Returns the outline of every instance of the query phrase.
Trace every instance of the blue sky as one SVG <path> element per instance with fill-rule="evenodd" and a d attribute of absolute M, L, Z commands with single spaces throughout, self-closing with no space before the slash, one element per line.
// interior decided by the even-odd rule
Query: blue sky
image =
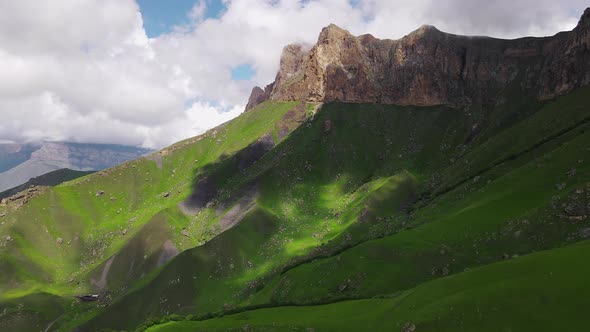
<path fill-rule="evenodd" d="M 255 70 L 250 64 L 241 64 L 231 69 L 232 70 L 231 74 L 233 80 L 246 80 L 250 79 L 254 76 L 256 71 Z"/>
<path fill-rule="evenodd" d="M 176 26 L 190 24 L 190 18 L 189 14 L 191 10 L 199 1 L 197 0 L 137 0 L 142 16 L 145 30 L 149 38 L 154 38 L 171 31 Z M 221 14 L 225 7 L 221 0 L 204 0 L 206 4 L 205 18 L 210 18 L 217 17 Z"/>

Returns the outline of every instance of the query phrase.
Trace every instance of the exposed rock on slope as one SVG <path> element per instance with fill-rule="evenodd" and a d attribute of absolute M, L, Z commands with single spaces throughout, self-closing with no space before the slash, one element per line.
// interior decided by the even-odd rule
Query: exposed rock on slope
<path fill-rule="evenodd" d="M 253 108 L 264 101 L 269 99 L 271 91 L 272 91 L 273 84 L 272 83 L 268 85 L 267 85 L 264 90 L 261 88 L 256 86 L 252 90 L 250 97 L 246 106 L 245 111 L 247 111 Z"/>
<path fill-rule="evenodd" d="M 486 37 L 468 37 L 444 33 L 431 26 L 424 26 L 398 40 L 380 40 L 368 34 L 356 37 L 335 25 L 331 25 L 323 29 L 316 44 L 309 51 L 299 45 L 288 45 L 283 51 L 279 71 L 268 96 L 259 88 L 254 89 L 251 99 L 259 103 L 263 98 L 275 100 L 340 101 L 394 104 L 429 105 L 447 104 L 457 106 L 493 101 L 499 91 L 508 88 L 518 90 L 542 100 L 549 99 L 590 83 L 590 8 L 585 11 L 576 29 L 569 32 L 563 32 L 551 37 L 505 40 Z"/>

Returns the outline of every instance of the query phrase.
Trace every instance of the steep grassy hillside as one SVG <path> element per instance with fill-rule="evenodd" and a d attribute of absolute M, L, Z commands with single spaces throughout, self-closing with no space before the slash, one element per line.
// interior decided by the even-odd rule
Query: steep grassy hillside
<path fill-rule="evenodd" d="M 571 276 L 571 290 L 543 293 L 547 300 L 532 296 L 547 280 L 529 270 L 552 271 L 558 256 L 577 265 L 588 245 L 570 245 L 590 237 L 590 146 L 590 88 L 583 88 L 559 99 L 542 103 L 507 92 L 502 102 L 488 108 L 475 105 L 470 109 L 334 103 L 321 106 L 301 103 L 267 102 L 203 136 L 181 142 L 159 153 L 40 192 L 20 206 L 16 203 L 0 207 L 0 268 L 5 272 L 0 277 L 0 327 L 36 331 L 51 324 L 49 330 L 139 330 L 169 320 L 200 320 L 156 326 L 152 329 L 243 328 L 245 324 L 266 329 L 349 329 L 374 323 L 374 329 L 401 328 L 408 322 L 426 330 L 474 329 L 489 323 L 490 330 L 521 327 L 526 318 L 540 322 L 553 307 L 583 305 L 575 301 L 564 303 L 576 285 L 587 293 L 579 276 Z M 573 327 L 580 323 L 576 310 L 567 315 L 564 308 L 555 318 Z M 98 302 L 78 303 L 71 297 L 91 292 L 101 294 Z M 494 310 L 515 289 L 520 289 L 522 296 Z M 475 303 L 490 314 L 483 317 L 471 314 Z M 576 269 L 567 267 L 558 272 L 563 281 Z M 515 315 L 510 308 L 526 306 L 522 316 Z M 211 320 L 204 319 L 238 312 L 244 313 Z M 355 300 L 320 307 L 316 306 L 346 300 Z M 295 320 L 303 314 L 307 320 Z M 484 301 L 484 294 L 494 294 Z"/>
<path fill-rule="evenodd" d="M 177 205 L 191 194 L 194 179 L 204 170 L 203 166 L 222 160 L 254 143 L 266 134 L 270 135 L 280 131 L 285 135 L 305 117 L 305 107 L 296 103 L 266 103 L 255 110 L 202 136 L 179 143 L 155 154 L 51 188 L 46 188 L 30 197 L 0 206 L 0 270 L 0 315 L 4 301 L 11 303 L 25 296 L 33 296 L 38 293 L 48 293 L 71 299 L 75 295 L 98 291 L 110 293 L 129 286 L 129 282 L 147 273 L 172 257 L 180 250 L 201 244 L 220 231 L 212 217 L 224 212 L 211 208 L 204 209 L 198 216 L 186 215 Z M 0 328 L 10 317 L 0 320 Z M 119 271 L 124 267 L 125 273 Z"/>
<path fill-rule="evenodd" d="M 255 310 L 204 321 L 174 321 L 150 328 L 148 332 L 168 332 L 248 330 L 295 331 L 358 331 L 362 330 L 383 331 L 551 331 L 559 330 L 577 331 L 586 329 L 585 310 L 590 304 L 590 290 L 587 285 L 586 273 L 590 271 L 585 261 L 590 253 L 590 245 L 586 241 L 580 244 L 550 251 L 546 251 L 504 262 L 497 263 L 428 282 L 406 291 L 373 299 L 340 302 L 333 304 L 315 306 L 283 307 Z"/>
<path fill-rule="evenodd" d="M 116 327 L 132 328 L 140 322 L 132 317 L 158 316 L 172 312 L 188 313 L 215 311 L 234 308 L 254 294 L 270 276 L 280 272 L 286 266 L 293 266 L 310 259 L 323 251 L 328 252 L 377 236 L 394 231 L 399 228 L 372 222 L 377 216 L 405 219 L 407 208 L 418 195 L 418 180 L 431 167 L 425 162 L 414 164 L 412 160 L 443 159 L 446 154 L 438 148 L 441 140 L 456 145 L 463 141 L 468 123 L 463 114 L 447 108 L 422 109 L 409 107 L 334 104 L 324 107 L 311 122 L 298 128 L 284 141 L 245 171 L 237 173 L 226 172 L 224 167 L 212 167 L 225 175 L 225 183 L 218 183 L 219 193 L 213 200 L 222 202 L 252 190 L 257 192 L 256 208 L 235 228 L 220 235 L 206 245 L 189 250 L 167 265 L 149 282 L 135 288 L 122 300 L 111 305 L 99 321 L 122 323 Z M 240 241 L 234 239 L 233 234 L 248 234 L 248 229 L 266 229 L 255 231 L 265 236 L 249 236 Z M 138 305 L 147 294 L 161 300 L 150 305 Z M 419 148 L 412 145 L 416 137 L 428 137 Z M 465 129 L 449 132 L 448 127 L 460 125 Z M 359 215 L 367 220 L 359 223 Z M 411 157 L 400 158 L 401 153 Z M 383 148 L 388 146 L 389 155 Z"/>
<path fill-rule="evenodd" d="M 214 200 L 220 202 L 241 195 L 255 186 L 257 193 L 257 208 L 235 228 L 218 236 L 206 245 L 186 251 L 82 326 L 90 330 L 106 327 L 132 329 L 144 319 L 172 314 L 203 316 L 216 312 L 232 312 L 252 308 L 294 304 L 306 305 L 377 296 L 405 291 L 427 281 L 479 266 L 541 250 L 559 247 L 587 237 L 585 182 L 590 180 L 588 170 L 587 129 L 588 89 L 583 89 L 561 99 L 544 104 L 526 102 L 505 105 L 478 116 L 448 108 L 425 108 L 353 104 L 329 104 L 256 163 L 236 175 L 218 168 L 224 179 Z M 513 121 L 511 127 L 504 124 L 507 116 Z M 146 304 L 145 298 L 160 299 Z M 572 206 L 564 215 L 564 207 Z"/>

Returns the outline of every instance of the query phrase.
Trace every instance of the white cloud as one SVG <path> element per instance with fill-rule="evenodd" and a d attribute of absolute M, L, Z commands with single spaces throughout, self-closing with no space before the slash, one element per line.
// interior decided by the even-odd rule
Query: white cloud
<path fill-rule="evenodd" d="M 189 13 L 189 17 L 194 21 L 197 22 L 202 21 L 206 13 L 207 6 L 205 0 L 199 0 L 194 5 Z"/>
<path fill-rule="evenodd" d="M 225 11 L 217 18 L 206 18 L 206 0 L 197 1 L 189 14 L 193 25 L 179 27 L 169 34 L 151 39 L 146 37 L 139 8 L 133 0 L 61 0 L 47 1 L 24 0 L 20 1 L 0 1 L 0 112 L 0 139 L 9 141 L 54 140 L 132 144 L 158 148 L 201 132 L 240 114 L 253 85 L 263 85 L 271 82 L 276 73 L 282 46 L 295 41 L 313 43 L 322 27 L 334 22 L 356 34 L 369 33 L 382 38 L 398 38 L 425 23 L 436 25 L 439 29 L 453 33 L 502 37 L 514 37 L 526 35 L 548 35 L 573 27 L 586 5 L 582 0 L 561 1 L 537 0 L 487 1 L 453 0 L 444 2 L 431 0 L 364 0 L 353 2 L 347 0 L 283 1 L 241 0 L 227 1 Z M 230 69 L 245 62 L 257 70 L 251 81 L 232 81 Z"/>

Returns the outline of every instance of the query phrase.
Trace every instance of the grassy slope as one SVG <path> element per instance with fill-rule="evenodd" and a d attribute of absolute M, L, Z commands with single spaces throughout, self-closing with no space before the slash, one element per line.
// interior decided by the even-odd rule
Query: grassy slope
<path fill-rule="evenodd" d="M 583 186 L 589 177 L 586 163 L 577 164 L 588 153 L 585 144 L 589 139 L 583 117 L 588 101 L 587 93 L 577 92 L 534 111 L 534 115 L 506 130 L 490 127 L 485 135 L 466 148 L 459 148 L 469 134 L 470 120 L 459 112 L 376 106 L 335 104 L 326 106 L 309 127 L 302 127 L 243 176 L 231 183 L 237 186 L 259 177 L 267 185 L 260 195 L 259 205 L 275 213 L 286 228 L 292 225 L 302 226 L 285 243 L 280 235 L 271 236 L 262 247 L 273 241 L 279 244 L 268 251 L 246 251 L 252 261 L 261 260 L 266 264 L 261 270 L 219 278 L 218 284 L 225 286 L 210 293 L 182 285 L 178 289 L 190 290 L 180 296 L 167 297 L 174 292 L 165 284 L 165 280 L 187 276 L 179 270 L 138 290 L 85 327 L 96 327 L 96 323 L 123 328 L 133 328 L 133 317 L 157 316 L 158 310 L 127 312 L 142 299 L 155 294 L 178 306 L 159 305 L 160 314 L 171 312 L 200 314 L 218 310 L 232 310 L 244 306 L 323 303 L 348 298 L 355 298 L 399 292 L 440 276 L 500 260 L 505 256 L 520 255 L 576 241 L 585 223 L 570 223 L 559 218 L 560 210 L 550 210 L 549 205 L 566 203 L 570 197 L 563 197 L 575 187 Z M 367 197 L 359 199 L 362 193 L 375 193 L 376 183 L 404 170 L 423 183 L 421 187 L 434 193 L 446 192 L 449 184 L 462 183 L 459 187 L 431 200 L 426 196 L 409 221 L 396 214 L 399 205 L 385 204 L 381 214 L 369 215 L 370 223 L 356 222 L 371 205 Z M 329 255 L 330 248 L 337 249 L 385 233 L 395 233 L 385 238 L 357 246 L 329 259 L 309 262 L 296 258 Z M 432 175 L 450 164 L 442 181 L 432 181 Z M 242 285 L 250 280 L 252 290 L 226 287 L 232 283 Z M 496 166 L 481 174 L 481 165 L 495 162 Z M 332 131 L 326 132 L 323 127 L 326 119 L 332 123 Z M 572 177 L 565 175 L 573 167 L 577 167 L 577 175 Z M 285 273 L 276 274 L 285 267 L 297 266 Z M 566 187 L 558 191 L 556 184 L 566 182 Z M 496 153 L 490 154 L 490 145 L 496 145 Z M 523 130 L 527 133 L 525 142 L 520 139 Z M 464 168 L 462 173 L 452 174 L 459 167 Z M 556 109 L 560 111 L 559 120 L 555 116 Z M 269 270 L 268 263 L 278 267 Z M 168 268 L 174 270 L 175 260 Z M 323 244 L 322 250 L 313 249 Z"/>
<path fill-rule="evenodd" d="M 562 204 L 570 204 L 573 200 L 587 205 L 585 184 L 590 180 L 590 163 L 578 163 L 578 159 L 590 159 L 590 153 L 586 150 L 590 137 L 590 133 L 584 133 L 553 151 L 542 156 L 523 166 L 512 169 L 500 177 L 478 188 L 461 187 L 454 191 L 433 201 L 427 206 L 415 212 L 412 224 L 418 227 L 381 239 L 367 242 L 328 259 L 320 260 L 294 268 L 276 278 L 271 284 L 271 289 L 259 293 L 260 298 L 249 303 L 295 303 L 300 304 L 328 302 L 343 298 L 359 298 L 400 291 L 448 273 L 453 273 L 515 255 L 524 255 L 538 250 L 557 247 L 580 239 L 579 231 L 590 226 L 587 222 L 573 222 L 561 216 L 563 212 Z M 576 166 L 576 176 L 566 176 L 572 164 Z M 561 190 L 555 186 L 562 181 L 567 185 Z M 576 194 L 575 190 L 580 190 L 583 194 Z"/>
<path fill-rule="evenodd" d="M 273 303 L 282 304 L 324 303 L 344 298 L 359 298 L 400 291 L 437 277 L 499 260 L 505 256 L 522 255 L 538 250 L 556 247 L 579 240 L 581 230 L 589 227 L 588 222 L 573 222 L 563 217 L 563 206 L 576 202 L 582 205 L 589 204 L 586 185 L 590 179 L 589 125 L 581 121 L 589 104 L 577 93 L 548 105 L 530 118 L 499 134 L 498 138 L 475 147 L 464 159 L 476 158 L 501 159 L 503 155 L 519 155 L 481 174 L 478 169 L 470 171 L 479 174 L 477 179 L 469 177 L 468 171 L 461 174 L 469 180 L 445 195 L 437 197 L 415 212 L 411 224 L 418 227 L 378 240 L 367 242 L 333 257 L 303 265 L 274 278 L 268 287 L 247 304 Z M 562 127 L 570 127 L 573 122 L 581 125 L 539 147 L 535 143 L 560 132 Z M 516 144 L 525 131 L 530 138 L 529 145 L 537 146 L 531 152 L 526 144 Z M 492 143 L 501 146 L 495 154 L 490 155 L 489 147 Z M 573 168 L 577 169 L 575 175 L 567 175 Z M 530 151 L 523 154 L 519 151 Z"/>
<path fill-rule="evenodd" d="M 259 191 L 257 206 L 276 218 L 278 226 L 268 236 L 252 239 L 253 246 L 237 243 L 225 232 L 215 239 L 229 247 L 237 245 L 241 247 L 239 256 L 218 254 L 205 262 L 195 261 L 191 264 L 179 257 L 165 267 L 155 279 L 114 304 L 104 314 L 84 325 L 91 329 L 101 324 L 115 322 L 119 328 L 133 328 L 147 316 L 158 316 L 174 312 L 189 313 L 214 311 L 237 306 L 255 292 L 270 275 L 278 273 L 286 265 L 298 264 L 318 253 L 317 247 L 334 248 L 352 244 L 394 230 L 372 222 L 372 218 L 357 224 L 358 214 L 405 218 L 400 208 L 416 196 L 418 179 L 431 168 L 437 158 L 442 160 L 447 153 L 439 149 L 440 141 L 455 145 L 463 140 L 470 125 L 464 114 L 448 108 L 428 108 L 334 104 L 325 107 L 312 122 L 295 130 L 287 139 L 247 170 L 226 180 L 222 195 L 230 196 L 255 182 Z M 163 300 L 153 305 L 138 305 L 147 296 Z M 197 255 L 207 249 L 199 247 L 189 251 Z M 331 123 L 331 131 L 326 131 L 323 125 L 328 119 Z M 419 144 L 414 142 L 417 137 L 429 137 Z M 464 130 L 448 130 L 461 125 Z M 199 280 L 212 280 L 203 286 Z M 241 227 L 249 227 L 243 221 Z M 379 205 L 380 200 L 388 203 Z"/>
<path fill-rule="evenodd" d="M 209 227 L 220 217 L 213 209 L 205 209 L 193 220 L 180 213 L 175 205 L 191 193 L 194 180 L 204 174 L 217 180 L 219 190 L 214 202 L 232 201 L 255 186 L 258 195 L 257 204 L 237 227 L 219 235 L 205 245 L 186 251 L 136 284 L 107 308 L 86 312 L 75 306 L 53 326 L 66 331 L 81 323 L 88 330 L 110 327 L 132 329 L 147 318 L 175 313 L 196 315 L 260 305 L 308 304 L 402 292 L 441 275 L 501 260 L 505 255 L 522 254 L 555 247 L 579 240 L 586 223 L 559 219 L 563 204 L 570 204 L 574 193 L 588 178 L 587 163 L 577 160 L 587 158 L 584 116 L 589 104 L 588 87 L 549 104 L 504 105 L 488 115 L 480 133 L 474 136 L 474 124 L 482 119 L 454 109 L 340 104 L 326 105 L 312 121 L 299 128 L 256 163 L 243 169 L 232 155 L 269 131 L 278 137 L 276 122 L 282 115 L 260 107 L 259 112 L 249 112 L 199 142 L 182 142 L 162 153 L 162 168 L 147 159 L 73 184 L 86 184 L 85 190 L 69 188 L 66 212 L 86 210 L 85 220 L 103 220 L 92 225 L 101 242 L 96 258 L 83 267 L 84 275 L 99 273 L 109 255 L 128 252 L 129 240 L 117 233 L 125 226 L 142 241 L 140 225 L 172 225 L 169 236 L 180 250 L 201 244 L 217 233 Z M 0 265 L 15 257 L 21 270 L 17 274 L 28 285 L 4 296 L 13 299 L 38 289 L 66 295 L 85 289 L 46 281 L 58 273 L 41 264 L 43 274 L 37 272 L 42 255 L 32 255 L 25 243 L 18 242 L 21 248 L 0 260 Z M 118 186 L 117 178 L 125 179 L 126 193 L 110 203 L 111 187 Z M 96 209 L 95 190 L 106 190 L 103 206 Z M 502 126 L 508 118 L 520 119 L 511 127 Z M 182 228 L 190 229 L 191 238 L 178 236 Z M 33 220 L 45 206 L 41 205 L 28 216 Z M 406 207 L 419 198 L 409 217 Z M 133 248 L 139 252 L 156 252 L 154 248 Z M 53 193 L 31 202 L 37 204 L 46 197 L 62 197 Z M 274 105 L 285 113 L 290 105 Z M 577 170 L 575 177 L 566 175 L 574 166 Z M 172 196 L 165 200 L 160 195 L 168 190 Z M 53 237 L 45 249 L 56 247 Z M 87 253 L 97 248 L 84 244 Z M 28 258 L 31 267 L 22 269 Z M 128 219 L 138 217 L 129 227 Z M 389 234 L 386 238 L 362 243 Z M 26 247 L 28 255 L 18 255 Z M 119 268 L 115 279 L 124 274 Z M 68 185 L 56 189 L 67 191 Z M 56 199 L 51 204 L 62 206 Z"/>
<path fill-rule="evenodd" d="M 584 330 L 586 326 L 586 309 L 590 304 L 590 291 L 586 277 L 590 270 L 586 260 L 590 252 L 590 244 L 586 242 L 564 248 L 536 253 L 508 261 L 497 263 L 428 282 L 389 298 L 348 301 L 319 306 L 283 307 L 255 310 L 204 321 L 171 322 L 150 328 L 149 332 L 217 331 L 240 330 L 246 326 L 251 330 L 294 331 L 304 331 L 311 328 L 318 331 L 357 331 L 362 330 L 387 331 L 400 331 L 408 323 L 414 324 L 417 331 L 527 331 Z"/>
<path fill-rule="evenodd" d="M 136 235 L 142 236 L 142 231 L 151 224 L 164 224 L 163 232 L 180 250 L 197 245 L 214 235 L 212 221 L 205 218 L 213 211 L 204 211 L 200 217 L 191 218 L 180 213 L 176 205 L 191 193 L 193 181 L 206 166 L 216 162 L 225 155 L 230 155 L 254 142 L 266 133 L 276 132 L 282 118 L 298 103 L 266 103 L 237 119 L 202 136 L 178 143 L 150 157 L 140 159 L 60 185 L 33 199 L 21 208 L 17 209 L 13 206 L 0 206 L 0 213 L 5 214 L 0 225 L 0 301 L 7 302 L 31 294 L 47 292 L 65 297 L 90 291 L 89 276 L 95 275 L 107 259 L 131 242 Z M 155 241 L 145 241 L 145 247 L 138 249 L 151 260 L 163 244 Z M 190 232 L 191 238 L 179 235 L 184 227 Z M 130 266 L 131 262 L 119 260 L 120 265 Z M 146 267 L 143 273 L 148 273 L 153 266 Z M 170 192 L 168 199 L 163 197 L 164 192 Z M 57 238 L 63 238 L 63 243 L 59 246 Z M 95 194 L 100 191 L 106 192 L 101 196 Z M 12 241 L 6 240 L 9 235 Z"/>

